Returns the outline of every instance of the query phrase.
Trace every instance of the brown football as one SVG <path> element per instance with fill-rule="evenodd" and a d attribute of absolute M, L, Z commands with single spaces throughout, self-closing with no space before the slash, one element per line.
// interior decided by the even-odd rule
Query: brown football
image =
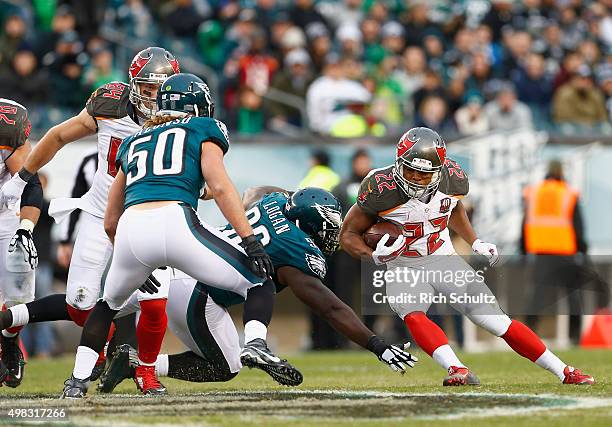
<path fill-rule="evenodd" d="M 389 234 L 390 237 L 386 244 L 388 246 L 395 242 L 396 238 L 402 234 L 402 227 L 399 223 L 391 221 L 380 221 L 371 226 L 363 235 L 365 242 L 370 248 L 375 249 L 379 241 L 385 234 Z"/>

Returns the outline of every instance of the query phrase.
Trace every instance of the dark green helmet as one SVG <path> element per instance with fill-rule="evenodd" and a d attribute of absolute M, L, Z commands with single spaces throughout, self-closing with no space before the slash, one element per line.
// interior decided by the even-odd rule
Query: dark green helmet
<path fill-rule="evenodd" d="M 186 73 L 179 73 L 170 77 L 163 82 L 157 94 L 157 102 L 158 110 L 161 114 L 176 112 L 188 114 L 200 117 L 213 117 L 214 113 L 214 105 L 209 88 L 202 79 L 192 74 Z"/>
<path fill-rule="evenodd" d="M 339 235 L 342 222 L 342 210 L 339 201 L 328 191 L 318 188 L 309 187 L 295 191 L 289 200 L 285 209 L 285 216 L 292 221 L 303 231 L 310 236 L 323 253 L 327 255 L 333 254 L 339 247 Z"/>

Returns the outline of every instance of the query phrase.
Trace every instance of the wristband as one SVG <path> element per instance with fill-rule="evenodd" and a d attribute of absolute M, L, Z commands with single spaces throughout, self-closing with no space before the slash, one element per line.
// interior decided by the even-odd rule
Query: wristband
<path fill-rule="evenodd" d="M 367 349 L 379 357 L 382 355 L 387 348 L 387 344 L 381 339 L 378 336 L 374 335 L 370 337 L 366 346 Z"/>
<path fill-rule="evenodd" d="M 35 174 L 30 172 L 24 167 L 23 167 L 19 170 L 18 174 L 21 179 L 26 182 L 28 182 L 34 175 Z"/>
<path fill-rule="evenodd" d="M 26 219 L 22 219 L 20 223 L 20 227 L 18 228 L 23 229 L 28 231 L 31 233 L 32 233 L 35 226 L 35 225 L 32 220 Z"/>

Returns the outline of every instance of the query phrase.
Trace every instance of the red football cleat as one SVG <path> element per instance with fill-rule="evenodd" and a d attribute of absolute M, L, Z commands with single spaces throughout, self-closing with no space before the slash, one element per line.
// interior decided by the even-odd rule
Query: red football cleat
<path fill-rule="evenodd" d="M 480 385 L 480 381 L 477 376 L 472 373 L 468 368 L 462 367 L 451 366 L 448 370 L 449 375 L 445 378 L 443 382 L 443 386 L 451 386 L 474 385 Z"/>
<path fill-rule="evenodd" d="M 155 372 L 155 366 L 146 366 L 140 365 L 135 368 L 135 373 L 134 380 L 139 390 L 146 395 L 164 395 L 168 392 L 165 387 L 158 379 Z"/>
<path fill-rule="evenodd" d="M 565 366 L 564 373 L 565 377 L 562 384 L 588 385 L 591 385 L 595 383 L 595 381 L 593 377 L 589 375 L 583 373 L 579 370 L 570 366 Z"/>

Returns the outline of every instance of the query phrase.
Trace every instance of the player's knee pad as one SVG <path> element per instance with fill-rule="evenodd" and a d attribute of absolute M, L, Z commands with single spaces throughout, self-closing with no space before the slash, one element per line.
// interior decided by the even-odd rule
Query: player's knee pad
<path fill-rule="evenodd" d="M 512 320 L 505 314 L 467 314 L 467 317 L 475 324 L 481 327 L 497 337 L 503 336 L 508 330 L 512 322 Z"/>
<path fill-rule="evenodd" d="M 79 326 L 83 327 L 89 315 L 93 308 L 90 308 L 86 310 L 82 310 L 74 307 L 67 302 L 67 310 L 71 320 Z"/>

